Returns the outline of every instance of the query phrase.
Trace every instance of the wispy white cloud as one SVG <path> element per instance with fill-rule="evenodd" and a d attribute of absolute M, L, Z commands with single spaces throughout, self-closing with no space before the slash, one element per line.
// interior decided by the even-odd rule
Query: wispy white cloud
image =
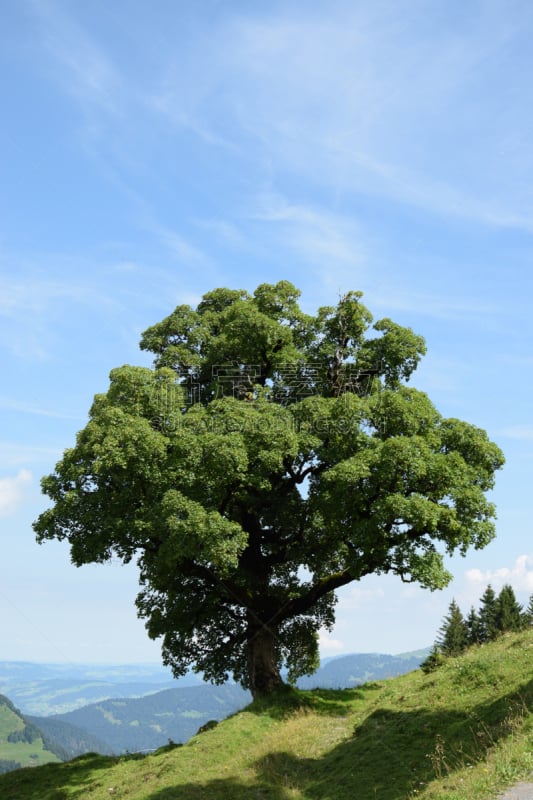
<path fill-rule="evenodd" d="M 345 647 L 344 643 L 339 639 L 333 636 L 326 631 L 319 631 L 319 646 L 321 654 L 338 653 L 344 651 Z"/>
<path fill-rule="evenodd" d="M 29 464 L 34 465 L 50 464 L 51 467 L 59 458 L 62 451 L 61 447 L 54 447 L 35 445 L 30 445 L 19 442 L 0 441 L 0 463 L 7 467 L 18 467 L 24 465 L 23 473 Z"/>
<path fill-rule="evenodd" d="M 533 23 L 517 6 L 510 10 L 497 3 L 481 2 L 458 24 L 437 3 L 430 7 L 422 0 L 370 4 L 338 2 L 310 9 L 295 2 L 262 10 L 252 5 L 243 12 L 231 6 L 211 24 L 198 26 L 191 40 L 186 39 L 181 13 L 167 14 L 165 30 L 159 32 L 157 59 L 149 37 L 140 38 L 139 63 L 150 62 L 149 79 L 120 69 L 115 56 L 66 6 L 49 0 L 32 3 L 42 42 L 58 80 L 86 111 L 91 125 L 103 140 L 113 140 L 114 157 L 132 165 L 139 161 L 127 149 L 141 128 L 148 137 L 157 136 L 161 125 L 190 133 L 204 145 L 224 148 L 230 158 L 244 159 L 256 174 L 297 178 L 336 195 L 372 195 L 437 213 L 494 226 L 533 230 L 533 157 L 526 132 L 530 126 L 530 89 L 527 70 L 517 73 L 510 58 L 516 41 Z"/>
<path fill-rule="evenodd" d="M 33 265 L 29 265 L 25 259 L 12 258 L 11 269 L 6 268 L 10 259 L 6 253 L 0 259 L 0 346 L 20 358 L 26 359 L 45 360 L 49 358 L 49 349 L 57 328 L 58 319 L 63 318 L 76 306 L 104 308 L 116 304 L 116 299 L 99 288 L 85 275 L 91 275 L 90 264 L 81 262 L 78 257 L 70 258 L 46 255 L 36 256 Z M 52 276 L 42 277 L 50 261 L 60 264 L 65 261 L 65 275 L 58 279 Z M 18 277 L 13 277 L 15 266 L 18 270 Z"/>
<path fill-rule="evenodd" d="M 466 571 L 466 578 L 469 584 L 482 592 L 489 583 L 492 585 L 495 590 L 501 589 L 504 584 L 510 584 L 515 591 L 522 591 L 533 592 L 533 555 L 523 554 L 518 556 L 514 564 L 510 567 L 505 566 L 492 569 L 482 570 L 474 568 Z"/>
<path fill-rule="evenodd" d="M 194 222 L 200 229 L 207 232 L 218 243 L 226 247 L 239 250 L 251 250 L 251 243 L 249 239 L 245 234 L 241 227 L 230 221 L 222 219 L 199 219 Z"/>
<path fill-rule="evenodd" d="M 279 194 L 266 193 L 258 198 L 255 209 L 250 215 L 252 220 L 261 224 L 263 240 L 269 242 L 270 248 L 277 247 L 285 248 L 298 262 L 313 270 L 319 282 L 319 289 L 321 296 L 325 289 L 336 297 L 339 292 L 352 287 L 355 279 L 359 282 L 366 269 L 365 257 L 362 248 L 360 231 L 355 221 L 343 215 L 313 205 L 292 203 Z"/>
<path fill-rule="evenodd" d="M 161 226 L 156 226 L 153 230 L 161 242 L 175 259 L 186 264 L 197 266 L 206 266 L 210 264 L 210 259 L 208 255 L 197 247 L 189 242 L 183 235 L 177 232 Z"/>
<path fill-rule="evenodd" d="M 30 472 L 25 469 L 21 469 L 15 477 L 10 477 L 0 478 L 0 516 L 5 517 L 12 515 L 23 501 L 25 489 L 31 484 L 32 476 Z"/>
<path fill-rule="evenodd" d="M 340 3 L 301 11 L 299 4 L 226 14 L 224 20 L 204 32 L 195 49 L 187 46 L 164 75 L 164 86 L 153 94 L 152 105 L 179 127 L 187 127 L 207 144 L 224 144 L 270 174 L 289 174 L 338 193 L 371 194 L 446 215 L 498 226 L 533 229 L 533 194 L 528 176 L 533 170 L 533 159 L 527 139 L 515 134 L 528 123 L 529 111 L 523 100 L 529 89 L 525 76 L 513 75 L 513 91 L 509 92 L 510 58 L 515 37 L 523 35 L 523 19 L 518 10 L 508 14 L 499 4 L 483 3 L 459 26 L 442 16 L 439 4 L 429 10 L 426 2 L 385 2 L 373 5 Z M 195 83 L 185 82 L 184 75 L 195 74 Z"/>
<path fill-rule="evenodd" d="M 162 94 L 147 95 L 144 99 L 145 106 L 172 123 L 175 127 L 189 131 L 207 145 L 219 147 L 235 153 L 237 147 L 235 143 L 215 132 L 215 128 L 211 128 L 208 124 L 203 123 L 194 110 L 195 101 L 191 102 L 192 108 L 187 109 L 187 99 L 180 90 L 168 89 Z"/>
<path fill-rule="evenodd" d="M 498 13 L 489 3 L 476 10 L 476 25 L 445 28 L 439 22 L 438 13 L 428 14 L 426 4 L 384 3 L 374 6 L 338 4 L 335 8 L 309 14 L 305 20 L 291 13 L 239 18 L 225 50 L 237 65 L 246 66 L 249 82 L 242 87 L 238 108 L 243 126 L 254 133 L 285 166 L 342 191 L 380 194 L 423 208 L 498 225 L 531 228 L 533 221 L 533 196 L 524 192 L 523 173 L 516 167 L 533 166 L 529 149 L 523 142 L 519 159 L 515 141 L 512 165 L 501 151 L 502 142 L 528 112 L 510 97 L 501 82 L 500 70 L 521 23 L 516 16 Z M 514 180 L 520 182 L 520 203 L 498 190 Z M 492 78 L 491 89 L 480 101 L 480 82 Z M 480 169 L 484 159 L 490 159 L 491 169 Z M 501 114 L 500 100 L 506 104 L 506 114 Z M 440 146 L 444 148 L 443 157 L 437 157 Z"/>
<path fill-rule="evenodd" d="M 533 425 L 529 424 L 516 424 L 518 425 L 507 426 L 500 431 L 500 435 L 506 437 L 522 441 L 533 441 Z"/>
<path fill-rule="evenodd" d="M 108 112 L 116 112 L 120 105 L 120 96 L 124 89 L 123 81 L 111 59 L 74 17 L 52 0 L 40 1 L 31 3 L 38 24 L 42 44 L 52 61 L 57 66 L 56 77 L 67 93 L 71 94 L 87 111 L 92 105 Z"/>
<path fill-rule="evenodd" d="M 344 592 L 340 598 L 338 605 L 339 610 L 343 611 L 352 610 L 359 610 L 374 602 L 383 600 L 386 597 L 384 589 L 379 586 L 365 588 L 356 584 L 348 590 Z"/>
<path fill-rule="evenodd" d="M 502 310 L 496 302 L 492 302 L 472 296 L 466 296 L 462 293 L 456 292 L 445 293 L 441 289 L 433 293 L 412 291 L 407 292 L 404 287 L 396 286 L 394 291 L 381 287 L 377 290 L 371 287 L 367 292 L 372 302 L 372 307 L 386 309 L 390 312 L 399 311 L 441 319 L 452 320 L 482 320 L 491 319 Z"/>
<path fill-rule="evenodd" d="M 29 414 L 35 416 L 40 416 L 57 419 L 68 420 L 84 421 L 86 418 L 53 409 L 45 408 L 22 401 L 12 397 L 0 396 L 0 408 L 7 410 L 20 412 L 25 414 Z"/>

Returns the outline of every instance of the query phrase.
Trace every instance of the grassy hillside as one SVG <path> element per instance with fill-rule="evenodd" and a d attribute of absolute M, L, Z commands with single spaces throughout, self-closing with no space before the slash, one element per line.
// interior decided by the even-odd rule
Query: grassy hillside
<path fill-rule="evenodd" d="M 112 747 L 86 730 L 65 722 L 48 717 L 33 717 L 25 715 L 25 719 L 37 727 L 51 744 L 56 747 L 63 757 L 62 760 L 68 760 L 88 752 L 95 752 L 108 755 L 116 754 Z"/>
<path fill-rule="evenodd" d="M 269 705 L 257 702 L 181 747 L 166 747 L 151 755 L 113 758 L 87 755 L 68 763 L 12 772 L 0 777 L 0 796 L 5 800 L 51 800 L 129 798 L 133 800 L 258 800 L 415 800 L 487 800 L 507 785 L 530 776 L 533 769 L 533 631 L 507 636 L 493 644 L 474 649 L 461 658 L 451 659 L 436 672 L 425 675 L 422 671 L 344 691 L 325 690 L 288 692 Z"/>
<path fill-rule="evenodd" d="M 48 749 L 49 745 L 43 738 L 41 732 L 33 725 L 23 718 L 7 698 L 0 695 L 0 773 L 19 767 L 42 765 L 48 762 L 59 762 L 60 758 Z"/>

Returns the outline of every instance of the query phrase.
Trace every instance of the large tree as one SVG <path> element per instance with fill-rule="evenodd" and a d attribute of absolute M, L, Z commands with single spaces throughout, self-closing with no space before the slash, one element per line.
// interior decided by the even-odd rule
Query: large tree
<path fill-rule="evenodd" d="M 281 683 L 280 668 L 285 662 L 291 678 L 312 671 L 317 663 L 319 630 L 333 627 L 336 590 L 371 573 L 392 573 L 431 589 L 444 587 L 452 577 L 443 566 L 443 555 L 484 547 L 494 537 L 494 507 L 485 497 L 504 458 L 483 430 L 461 421 L 442 417 L 425 394 L 406 385 L 426 349 L 422 337 L 386 318 L 374 323 L 358 292 L 350 292 L 310 317 L 298 305 L 299 292 L 287 281 L 260 285 L 254 293 L 219 288 L 205 295 L 196 309 L 183 305 L 143 334 L 141 348 L 155 354 L 154 369 L 126 366 L 111 371 L 108 393 L 95 396 L 88 423 L 41 486 L 53 503 L 34 524 L 38 539 L 68 539 L 74 564 L 136 559 L 142 587 L 136 603 L 152 638 L 162 637 L 163 659 L 179 676 L 192 664 L 208 679 L 221 682 L 231 673 L 256 695 L 271 691 Z"/>

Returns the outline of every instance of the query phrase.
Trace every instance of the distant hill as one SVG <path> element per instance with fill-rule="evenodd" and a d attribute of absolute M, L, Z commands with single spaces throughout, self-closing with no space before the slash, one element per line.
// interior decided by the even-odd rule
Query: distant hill
<path fill-rule="evenodd" d="M 68 760 L 88 752 L 95 752 L 105 755 L 114 755 L 114 750 L 110 745 L 83 729 L 64 721 L 49 717 L 39 717 L 25 716 L 25 718 L 43 733 L 47 741 L 64 756 L 64 760 Z"/>
<path fill-rule="evenodd" d="M 140 698 L 166 689 L 205 686 L 200 675 L 191 672 L 176 680 L 169 669 L 157 664 L 123 665 L 55 664 L 10 661 L 0 663 L 0 693 L 7 696 L 23 713 L 41 717 L 62 714 L 108 699 Z M 356 685 L 369 680 L 398 675 L 416 668 L 428 654 L 426 650 L 394 656 L 379 654 L 354 654 L 325 659 L 320 668 L 313 676 L 302 678 L 297 684 L 302 688 L 320 687 L 327 688 L 342 688 Z"/>
<path fill-rule="evenodd" d="M 0 663 L 0 692 L 10 698 L 23 713 L 43 716 L 66 712 L 82 706 L 108 698 L 139 697 L 168 688 L 199 684 L 203 681 L 199 675 L 189 674 L 176 681 L 169 670 L 160 665 L 116 665 L 66 664 L 50 664 L 12 661 Z"/>
<path fill-rule="evenodd" d="M 117 753 L 152 750 L 167 744 L 170 740 L 176 743 L 186 742 L 206 722 L 214 719 L 219 720 L 244 707 L 251 699 L 250 694 L 234 684 L 215 686 L 205 684 L 197 687 L 187 687 L 167 690 L 141 698 L 107 700 L 49 718 L 54 721 L 62 721 L 83 729 L 104 742 Z"/>
<path fill-rule="evenodd" d="M 301 677 L 297 683 L 298 688 L 307 689 L 316 688 L 333 689 L 350 688 L 367 682 L 371 680 L 379 680 L 407 673 L 418 668 L 428 655 L 430 649 L 426 649 L 397 655 L 389 655 L 376 653 L 362 654 L 351 654 L 328 659 L 314 675 Z"/>
<path fill-rule="evenodd" d="M 57 762 L 65 759 L 65 753 L 53 743 L 29 720 L 23 716 L 7 697 L 0 695 L 0 774 L 24 766 L 35 766 L 51 762 Z"/>

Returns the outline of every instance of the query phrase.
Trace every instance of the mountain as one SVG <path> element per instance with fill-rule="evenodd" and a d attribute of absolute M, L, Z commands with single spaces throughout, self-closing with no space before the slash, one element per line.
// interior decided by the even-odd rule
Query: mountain
<path fill-rule="evenodd" d="M 48 718 L 57 721 L 62 721 L 83 729 L 104 742 L 116 753 L 153 750 L 167 744 L 171 740 L 176 743 L 186 742 L 202 725 L 211 720 L 219 720 L 238 710 L 250 702 L 251 695 L 233 683 L 222 686 L 203 685 L 196 687 L 187 687 L 167 690 L 141 698 L 108 700 Z"/>
<path fill-rule="evenodd" d="M 204 686 L 201 676 L 192 672 L 178 679 L 174 679 L 170 670 L 160 665 L 142 665 L 43 664 L 28 662 L 0 662 L 0 693 L 8 696 L 23 713 L 41 717 L 66 713 L 82 707 L 109 699 L 140 698 L 166 689 Z M 376 678 L 393 676 L 417 667 L 426 656 L 428 650 L 394 656 L 379 654 L 355 654 L 325 659 L 320 668 L 313 676 L 302 678 L 297 684 L 302 688 L 320 687 L 327 688 L 344 688 Z"/>
<path fill-rule="evenodd" d="M 63 760 L 68 760 L 89 752 L 95 752 L 105 755 L 113 755 L 114 751 L 110 745 L 83 729 L 62 720 L 58 720 L 51 717 L 40 717 L 24 716 L 27 720 L 42 732 L 48 742 L 52 744 L 57 751 L 63 754 Z"/>
<path fill-rule="evenodd" d="M 509 785 L 532 779 L 531 735 L 533 728 L 533 629 L 515 634 L 508 634 L 489 644 L 472 648 L 460 657 L 446 659 L 439 668 L 427 674 L 421 670 L 347 690 L 286 690 L 266 700 L 259 700 L 181 746 L 168 745 L 149 755 L 129 754 L 114 758 L 88 754 L 65 764 L 55 764 L 0 775 L 1 800 L 57 800 L 71 798 L 102 800 L 117 797 L 133 800 L 216 800 L 260 798 L 282 800 L 407 800 L 483 800 L 497 796 Z"/>
<path fill-rule="evenodd" d="M 31 766 L 64 760 L 65 754 L 53 743 L 29 720 L 23 716 L 7 697 L 0 695 L 0 773 L 24 766 Z"/>
<path fill-rule="evenodd" d="M 363 684 L 371 680 L 378 680 L 397 676 L 417 669 L 429 653 L 428 649 L 396 655 L 389 655 L 376 653 L 362 654 L 352 654 L 334 657 L 322 663 L 319 669 L 314 675 L 301 677 L 297 683 L 298 688 L 306 689 L 319 688 L 329 688 L 333 689 L 348 688 Z"/>
<path fill-rule="evenodd" d="M 25 713 L 42 716 L 66 712 L 82 706 L 108 698 L 139 697 L 169 688 L 201 684 L 201 677 L 192 672 L 176 681 L 170 670 L 159 665 L 102 665 L 80 664 L 54 664 L 23 662 L 0 662 L 0 693 L 6 695 Z"/>

